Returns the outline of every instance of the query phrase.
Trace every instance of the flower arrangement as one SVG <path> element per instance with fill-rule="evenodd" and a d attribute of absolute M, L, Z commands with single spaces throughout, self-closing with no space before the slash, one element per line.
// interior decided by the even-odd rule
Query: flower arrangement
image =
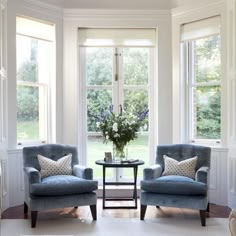
<path fill-rule="evenodd" d="M 118 114 L 114 113 L 112 104 L 109 108 L 109 111 L 105 111 L 101 108 L 100 115 L 96 117 L 97 122 L 96 123 L 97 131 L 101 131 L 105 142 L 111 141 L 113 142 L 113 146 L 115 153 L 112 154 L 118 156 L 121 158 L 125 157 L 124 148 L 129 142 L 137 137 L 137 132 L 141 130 L 141 128 L 146 131 L 147 127 L 147 118 L 149 110 L 147 109 L 140 113 L 136 116 L 130 113 L 124 111 L 120 104 L 120 110 Z"/>

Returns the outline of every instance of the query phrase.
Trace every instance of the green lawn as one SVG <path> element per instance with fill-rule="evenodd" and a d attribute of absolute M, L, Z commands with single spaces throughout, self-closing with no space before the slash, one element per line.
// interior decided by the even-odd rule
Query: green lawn
<path fill-rule="evenodd" d="M 112 152 L 112 143 L 107 144 L 103 144 L 101 139 L 95 139 L 93 138 L 88 140 L 88 151 L 87 149 L 88 156 L 88 166 L 90 166 L 94 171 L 94 178 L 102 178 L 102 167 L 95 164 L 95 161 L 99 159 L 103 159 L 104 157 L 104 152 Z M 145 165 L 140 166 L 138 172 L 138 176 L 141 177 L 143 176 L 143 168 L 148 165 L 148 137 L 146 136 L 142 136 L 137 139 L 129 143 L 128 148 L 128 158 L 133 159 L 140 159 L 145 161 Z M 128 168 L 127 169 L 123 169 L 124 171 L 123 176 L 132 177 L 133 177 L 133 174 L 132 169 Z M 109 177 L 113 177 L 113 169 L 111 168 L 107 168 L 107 173 L 105 174 Z"/>
<path fill-rule="evenodd" d="M 21 141 L 32 140 L 38 140 L 39 138 L 39 125 L 38 121 L 34 120 L 35 121 L 19 121 L 18 119 L 17 124 L 17 140 L 23 140 Z"/>

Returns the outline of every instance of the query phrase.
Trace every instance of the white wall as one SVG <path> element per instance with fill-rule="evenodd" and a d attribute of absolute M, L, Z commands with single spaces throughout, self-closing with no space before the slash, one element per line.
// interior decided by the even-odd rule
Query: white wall
<path fill-rule="evenodd" d="M 169 11 L 153 11 L 149 10 L 145 11 L 124 10 L 120 11 L 112 10 L 86 10 L 66 9 L 64 12 L 64 82 L 63 86 L 64 100 L 64 128 L 63 132 L 64 136 L 64 142 L 81 145 L 83 138 L 81 135 L 81 127 L 79 117 L 80 97 L 81 91 L 79 90 L 80 76 L 78 49 L 78 27 L 115 27 L 132 28 L 153 27 L 158 29 L 158 35 L 156 69 L 156 77 L 157 91 L 156 89 L 158 99 L 156 102 L 153 97 L 151 102 L 155 102 L 155 109 L 157 112 L 158 116 L 154 117 L 154 121 L 159 130 L 154 130 L 155 137 L 153 147 L 156 146 L 157 140 L 159 144 L 172 143 L 172 83 L 171 44 L 171 16 Z"/>
<path fill-rule="evenodd" d="M 55 134 L 51 141 L 58 142 L 62 142 L 62 115 L 63 111 L 62 108 L 63 100 L 62 95 L 63 91 L 62 87 L 63 81 L 63 25 L 62 9 L 43 4 L 38 4 L 37 2 L 31 3 L 26 0 L 11 0 L 8 4 L 8 65 L 9 63 L 8 72 L 9 79 L 8 88 L 8 128 L 9 134 L 8 149 L 15 149 L 17 144 L 16 131 L 16 15 L 21 15 L 38 19 L 43 21 L 48 22 L 55 24 L 56 32 L 56 79 L 55 83 L 56 87 L 56 106 L 54 114 L 55 119 L 55 123 L 52 124 L 53 130 Z"/>
<path fill-rule="evenodd" d="M 236 209 L 236 0 L 228 0 L 227 11 L 227 35 L 228 39 L 227 44 L 227 50 L 228 54 L 227 61 L 227 67 L 228 93 L 228 125 L 229 123 L 228 132 L 228 136 L 229 158 L 229 163 L 228 167 L 229 169 L 228 176 L 229 180 L 228 184 L 229 192 L 228 198 L 229 206 Z"/>
<path fill-rule="evenodd" d="M 0 57 L 0 170 L 1 174 L 0 183 L 0 212 L 6 208 L 4 207 L 8 204 L 7 191 L 8 184 L 7 183 L 8 179 L 7 178 L 7 143 L 8 139 L 7 134 L 7 122 L 8 124 L 7 115 L 7 88 L 8 84 L 7 65 L 7 0 L 0 0 Z"/>

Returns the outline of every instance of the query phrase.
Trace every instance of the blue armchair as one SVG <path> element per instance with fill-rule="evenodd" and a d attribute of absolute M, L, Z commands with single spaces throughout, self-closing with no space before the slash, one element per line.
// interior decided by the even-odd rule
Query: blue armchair
<path fill-rule="evenodd" d="M 92 215 L 94 221 L 97 217 L 96 209 L 97 197 L 95 192 L 98 182 L 93 180 L 93 170 L 79 165 L 78 156 L 76 147 L 72 146 L 56 144 L 46 144 L 41 146 L 25 147 L 23 149 L 24 181 L 25 185 L 24 212 L 26 215 L 28 212 L 28 206 L 31 210 L 31 226 L 33 229 L 36 225 L 38 211 L 49 209 L 84 206 L 89 204 Z M 42 167 L 44 161 L 46 162 L 46 166 Z M 58 162 L 59 167 L 54 168 Z M 64 169 L 67 164 L 67 169 L 63 170 Z M 53 169 L 54 173 L 50 174 Z M 43 168 L 47 168 L 44 171 Z"/>
<path fill-rule="evenodd" d="M 141 182 L 141 193 L 140 200 L 141 206 L 140 219 L 144 220 L 147 205 L 152 205 L 158 208 L 161 206 L 183 208 L 199 209 L 202 227 L 206 225 L 206 211 L 209 211 L 208 188 L 210 163 L 211 149 L 208 147 L 186 144 L 175 144 L 173 145 L 161 145 L 157 147 L 156 160 L 156 164 L 150 167 L 144 169 L 144 178 Z M 193 169 L 192 173 L 189 174 L 187 169 L 188 167 Z M 175 165 L 180 166 L 183 164 L 182 169 L 178 167 L 176 172 Z M 182 174 L 182 171 L 187 173 Z"/>

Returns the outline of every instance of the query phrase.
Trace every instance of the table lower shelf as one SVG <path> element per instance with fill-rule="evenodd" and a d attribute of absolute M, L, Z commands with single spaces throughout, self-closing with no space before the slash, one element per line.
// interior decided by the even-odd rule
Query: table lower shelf
<path fill-rule="evenodd" d="M 137 209 L 137 206 L 104 206 L 103 209 Z"/>
<path fill-rule="evenodd" d="M 103 199 L 103 209 L 137 209 L 137 198 L 125 197 L 126 198 L 122 197 L 123 198 L 119 197 L 107 197 Z M 132 205 L 114 206 L 106 206 L 106 204 L 105 203 L 109 201 L 130 201 L 134 202 L 134 203 L 133 207 Z"/>

